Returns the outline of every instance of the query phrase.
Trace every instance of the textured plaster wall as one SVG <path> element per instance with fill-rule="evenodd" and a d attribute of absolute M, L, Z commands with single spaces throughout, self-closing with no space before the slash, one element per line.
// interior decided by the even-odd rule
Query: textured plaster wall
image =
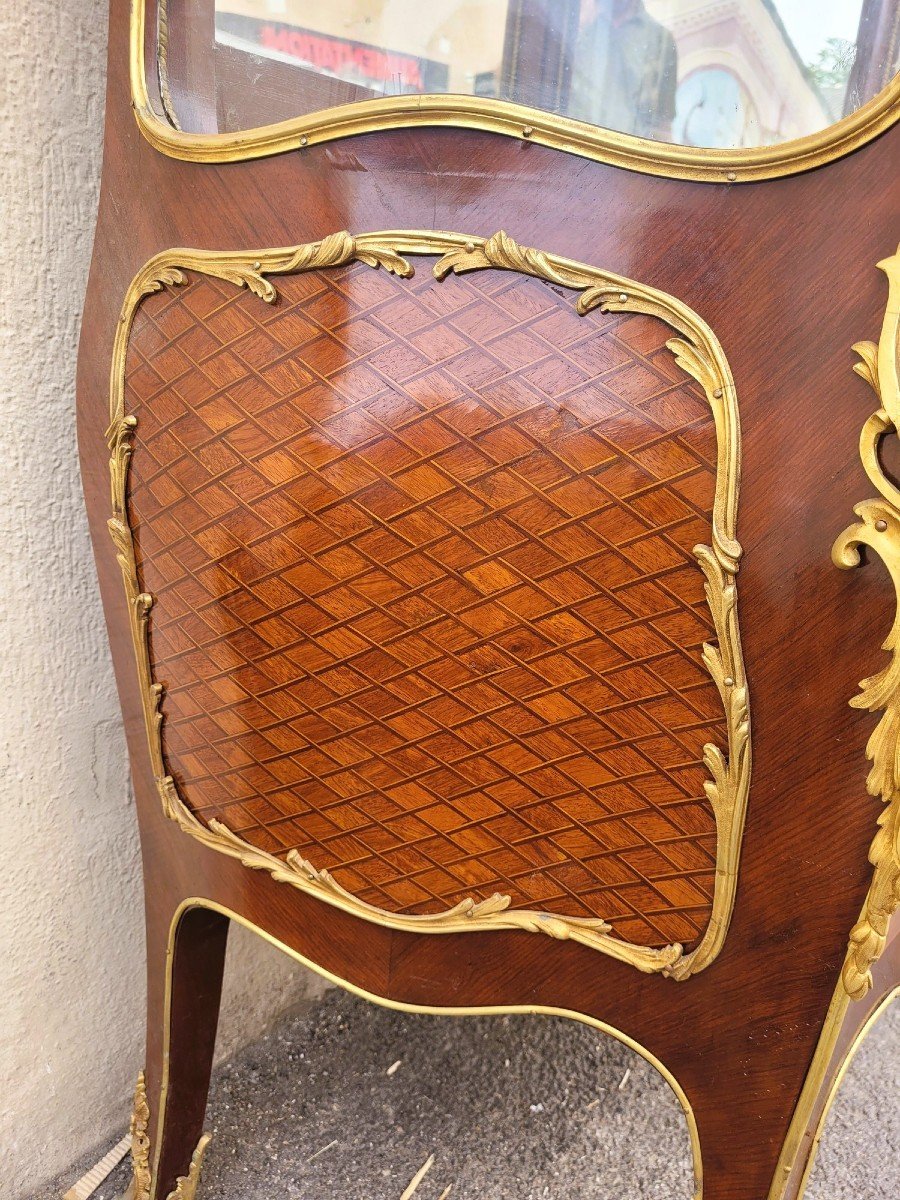
<path fill-rule="evenodd" d="M 78 478 L 74 416 L 74 377 L 79 318 L 88 267 L 98 190 L 104 93 L 106 0 L 30 0 L 30 4 L 0 3 L 0 131 L 0 529 L 0 1185 L 1 1200 L 24 1198 L 81 1156 L 122 1135 L 135 1077 L 142 1063 L 144 983 L 139 853 L 121 728 Z M 237 929 L 233 938 L 221 1048 L 230 1049 L 259 1030 L 274 1013 L 310 991 L 313 978 L 259 940 Z"/>

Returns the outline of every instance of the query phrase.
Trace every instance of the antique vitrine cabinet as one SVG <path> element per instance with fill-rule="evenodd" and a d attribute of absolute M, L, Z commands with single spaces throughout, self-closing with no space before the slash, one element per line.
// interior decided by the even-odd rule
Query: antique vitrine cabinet
<path fill-rule="evenodd" d="M 143 851 L 148 963 L 148 1046 L 133 1118 L 135 1200 L 194 1195 L 228 925 L 236 919 L 361 996 L 418 1012 L 553 1012 L 587 1022 L 631 1044 L 663 1073 L 685 1108 L 703 1200 L 795 1200 L 801 1193 L 822 1119 L 856 1041 L 898 988 L 900 948 L 888 922 L 900 899 L 900 625 L 900 493 L 897 489 L 900 167 L 897 4 L 848 3 L 844 44 L 773 4 L 547 0 L 263 4 L 197 0 L 112 0 L 103 191 L 79 359 L 78 412 L 84 484 L 132 763 Z"/>

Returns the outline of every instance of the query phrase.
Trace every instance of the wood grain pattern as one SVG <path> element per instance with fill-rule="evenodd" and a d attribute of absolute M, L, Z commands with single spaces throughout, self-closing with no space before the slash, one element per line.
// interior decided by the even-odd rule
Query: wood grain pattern
<path fill-rule="evenodd" d="M 699 655 L 714 632 L 692 546 L 709 540 L 716 467 L 715 433 L 706 398 L 675 364 L 663 323 L 645 317 L 576 316 L 571 297 L 532 279 L 497 272 L 438 284 L 426 269 L 414 283 L 358 266 L 281 279 L 275 310 L 210 277 L 145 299 L 130 340 L 125 407 L 138 418 L 131 505 L 143 588 L 156 597 L 150 629 L 155 678 L 164 683 L 166 759 L 190 808 L 277 856 L 294 849 L 364 901 L 392 911 L 427 912 L 501 892 L 520 906 L 612 921 L 619 937 L 644 944 L 690 943 L 708 923 L 715 866 L 715 822 L 704 789 L 703 745 L 724 740 L 722 705 Z"/>

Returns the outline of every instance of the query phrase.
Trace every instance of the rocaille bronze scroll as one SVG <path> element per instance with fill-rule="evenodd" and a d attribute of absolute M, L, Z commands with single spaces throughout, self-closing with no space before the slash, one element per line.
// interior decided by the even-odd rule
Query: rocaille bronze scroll
<path fill-rule="evenodd" d="M 644 971 L 683 980 L 710 964 L 722 948 L 733 909 L 751 768 L 750 727 L 747 688 L 738 627 L 735 578 L 742 552 L 735 535 L 740 469 L 740 435 L 736 394 L 728 363 L 713 332 L 691 309 L 673 297 L 620 276 L 519 245 L 502 232 L 487 240 L 446 233 L 412 231 L 375 233 L 354 237 L 344 232 L 298 247 L 242 253 L 171 249 L 151 259 L 135 277 L 124 300 L 115 341 L 111 377 L 111 419 L 108 431 L 113 515 L 109 524 L 123 575 L 152 765 L 165 814 L 199 841 L 356 916 L 407 932 L 435 933 L 519 929 L 586 944 Z M 440 255 L 433 272 L 438 281 L 450 274 L 491 268 L 529 275 L 578 293 L 575 308 L 581 316 L 593 310 L 647 314 L 665 322 L 678 334 L 666 343 L 680 367 L 700 384 L 713 413 L 717 442 L 717 469 L 710 544 L 693 549 L 702 574 L 717 642 L 703 647 L 703 661 L 721 697 L 727 733 L 727 754 L 711 743 L 704 747 L 704 761 L 709 777 L 704 785 L 716 823 L 716 871 L 711 916 L 703 936 L 687 954 L 679 943 L 652 948 L 621 941 L 607 921 L 512 908 L 510 897 L 498 894 L 482 899 L 469 898 L 445 912 L 413 915 L 389 912 L 362 901 L 293 850 L 284 861 L 249 844 L 216 819 L 203 824 L 186 805 L 165 765 L 161 738 L 163 689 L 152 677 L 149 628 L 153 597 L 141 590 L 128 509 L 129 464 L 134 450 L 136 418 L 125 411 L 125 357 L 135 314 L 144 296 L 186 282 L 185 270 L 206 274 L 248 289 L 268 304 L 277 301 L 276 287 L 266 276 L 332 268 L 356 261 L 409 278 L 414 270 L 404 255 Z"/>
<path fill-rule="evenodd" d="M 130 1123 L 132 1177 L 127 1200 L 150 1200 L 152 1189 L 151 1146 L 149 1134 L 150 1116 L 144 1073 L 140 1072 L 137 1080 Z M 199 1183 L 203 1159 L 212 1135 L 203 1134 L 193 1154 L 187 1175 L 178 1177 L 175 1185 L 166 1200 L 195 1200 Z"/>
<path fill-rule="evenodd" d="M 897 613 L 883 646 L 892 656 L 884 670 L 860 683 L 860 693 L 849 702 L 855 707 L 882 713 L 865 751 L 872 765 L 866 782 L 869 793 L 886 803 L 868 856 L 875 872 L 859 919 L 852 930 L 842 972 L 842 983 L 851 999 L 861 999 L 872 987 L 871 968 L 885 950 L 889 919 L 900 905 L 900 490 L 887 478 L 880 461 L 881 439 L 900 430 L 900 252 L 878 264 L 889 279 L 889 296 L 879 343 L 859 342 L 853 348 L 862 360 L 853 369 L 874 389 L 880 406 L 864 425 L 860 440 L 860 453 L 865 472 L 882 498 L 862 502 L 853 509 L 859 520 L 837 538 L 831 555 L 837 567 L 848 568 L 860 565 L 860 546 L 867 546 L 880 556 L 889 572 L 897 597 Z"/>

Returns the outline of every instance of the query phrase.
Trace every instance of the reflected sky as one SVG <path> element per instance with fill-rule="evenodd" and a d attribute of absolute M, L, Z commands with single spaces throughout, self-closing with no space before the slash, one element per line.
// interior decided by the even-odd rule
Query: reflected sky
<path fill-rule="evenodd" d="M 861 8 L 860 0 L 778 0 L 776 7 L 802 59 L 807 62 L 814 60 L 830 38 L 840 38 L 852 42 L 856 40 Z"/>

